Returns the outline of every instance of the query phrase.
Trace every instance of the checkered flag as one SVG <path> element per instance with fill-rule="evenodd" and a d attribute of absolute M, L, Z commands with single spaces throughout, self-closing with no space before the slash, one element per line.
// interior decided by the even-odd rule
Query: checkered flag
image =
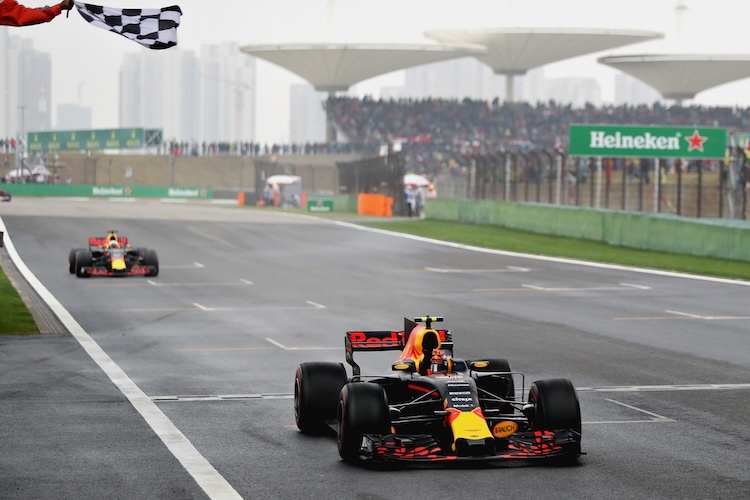
<path fill-rule="evenodd" d="M 156 50 L 170 48 L 177 44 L 177 30 L 182 12 L 178 5 L 158 9 L 116 8 L 96 5 L 75 1 L 75 5 L 78 11 L 85 20 L 95 26 L 119 34 L 148 48 Z"/>

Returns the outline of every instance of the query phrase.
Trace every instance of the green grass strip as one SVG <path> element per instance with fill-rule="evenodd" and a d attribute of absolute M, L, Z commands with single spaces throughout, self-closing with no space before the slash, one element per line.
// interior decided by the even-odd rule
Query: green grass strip
<path fill-rule="evenodd" d="M 750 262 L 726 260 L 722 259 L 649 251 L 613 246 L 600 242 L 551 236 L 488 225 L 478 225 L 446 221 L 429 220 L 420 220 L 372 222 L 362 222 L 361 225 L 451 242 L 466 244 L 486 248 L 538 255 L 559 257 L 655 269 L 710 276 L 750 280 Z"/>
<path fill-rule="evenodd" d="M 13 286 L 1 267 L 0 270 L 0 335 L 24 335 L 39 334 L 40 332 L 31 314 L 15 288 Z"/>

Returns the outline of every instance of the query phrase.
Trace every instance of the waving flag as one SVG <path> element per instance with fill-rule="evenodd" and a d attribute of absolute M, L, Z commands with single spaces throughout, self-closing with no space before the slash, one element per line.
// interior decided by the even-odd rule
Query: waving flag
<path fill-rule="evenodd" d="M 117 33 L 150 49 L 158 50 L 172 47 L 177 44 L 177 31 L 182 13 L 180 7 L 176 5 L 159 9 L 115 8 L 90 4 L 76 1 L 75 6 L 83 18 L 94 26 Z"/>

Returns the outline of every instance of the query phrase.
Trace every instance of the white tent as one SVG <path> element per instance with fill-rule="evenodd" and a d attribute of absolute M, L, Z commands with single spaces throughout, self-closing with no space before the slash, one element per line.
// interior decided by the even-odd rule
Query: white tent
<path fill-rule="evenodd" d="M 404 185 L 411 185 L 421 187 L 425 187 L 430 185 L 431 183 L 427 178 L 421 175 L 415 174 L 406 174 L 404 177 Z"/>
<path fill-rule="evenodd" d="M 274 175 L 267 178 L 265 181 L 266 184 L 281 186 L 279 185 L 286 185 L 301 184 L 301 177 L 292 175 Z"/>
<path fill-rule="evenodd" d="M 30 171 L 26 168 L 22 169 L 11 169 L 7 175 L 8 178 L 19 178 L 24 176 L 25 175 L 30 175 Z"/>

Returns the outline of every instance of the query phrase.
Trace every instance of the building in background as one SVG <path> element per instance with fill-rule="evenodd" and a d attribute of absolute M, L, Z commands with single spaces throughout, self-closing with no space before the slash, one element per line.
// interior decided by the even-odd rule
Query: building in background
<path fill-rule="evenodd" d="M 57 106 L 55 130 L 88 130 L 93 128 L 92 121 L 92 111 L 91 107 L 74 104 L 60 104 Z"/>
<path fill-rule="evenodd" d="M 491 100 L 496 96 L 504 94 L 504 78 L 496 76 L 490 68 L 476 59 L 467 57 L 448 61 L 417 66 L 404 70 L 404 86 L 403 97 L 423 98 L 427 97 L 448 99 L 463 98 Z"/>
<path fill-rule="evenodd" d="M 299 144 L 308 143 L 324 142 L 326 135 L 326 118 L 324 108 L 324 104 L 327 98 L 327 92 L 317 92 L 312 85 L 305 83 L 291 85 L 290 90 L 290 142 Z"/>
<path fill-rule="evenodd" d="M 546 85 L 547 89 L 544 101 L 553 100 L 557 103 L 569 103 L 576 108 L 581 108 L 588 104 L 598 106 L 602 106 L 602 91 L 600 86 L 596 79 L 590 78 L 559 78 L 546 80 Z"/>
<path fill-rule="evenodd" d="M 663 100 L 660 93 L 656 89 L 629 75 L 624 73 L 618 73 L 615 77 L 615 92 L 614 97 L 615 105 L 621 106 L 625 104 L 632 105 L 646 104 L 650 106 L 656 102 Z"/>
<path fill-rule="evenodd" d="M 52 92 L 51 79 L 51 58 L 49 54 L 35 51 L 32 40 L 10 35 L 8 27 L 0 27 L 0 136 L 18 136 L 30 130 L 46 131 L 51 129 L 51 96 Z"/>
<path fill-rule="evenodd" d="M 256 59 L 240 52 L 238 43 L 224 43 L 215 45 L 206 45 L 201 48 L 199 64 L 200 70 L 199 80 L 200 84 L 200 108 L 201 116 L 200 138 L 208 142 L 227 141 L 247 142 L 255 140 L 256 132 L 256 98 L 257 78 Z"/>
<path fill-rule="evenodd" d="M 200 93 L 200 68 L 198 60 L 193 52 L 173 49 L 167 51 L 142 51 L 126 54 L 124 60 L 119 79 L 119 126 L 123 128 L 154 128 L 163 130 L 165 140 L 196 142 L 201 139 Z"/>

